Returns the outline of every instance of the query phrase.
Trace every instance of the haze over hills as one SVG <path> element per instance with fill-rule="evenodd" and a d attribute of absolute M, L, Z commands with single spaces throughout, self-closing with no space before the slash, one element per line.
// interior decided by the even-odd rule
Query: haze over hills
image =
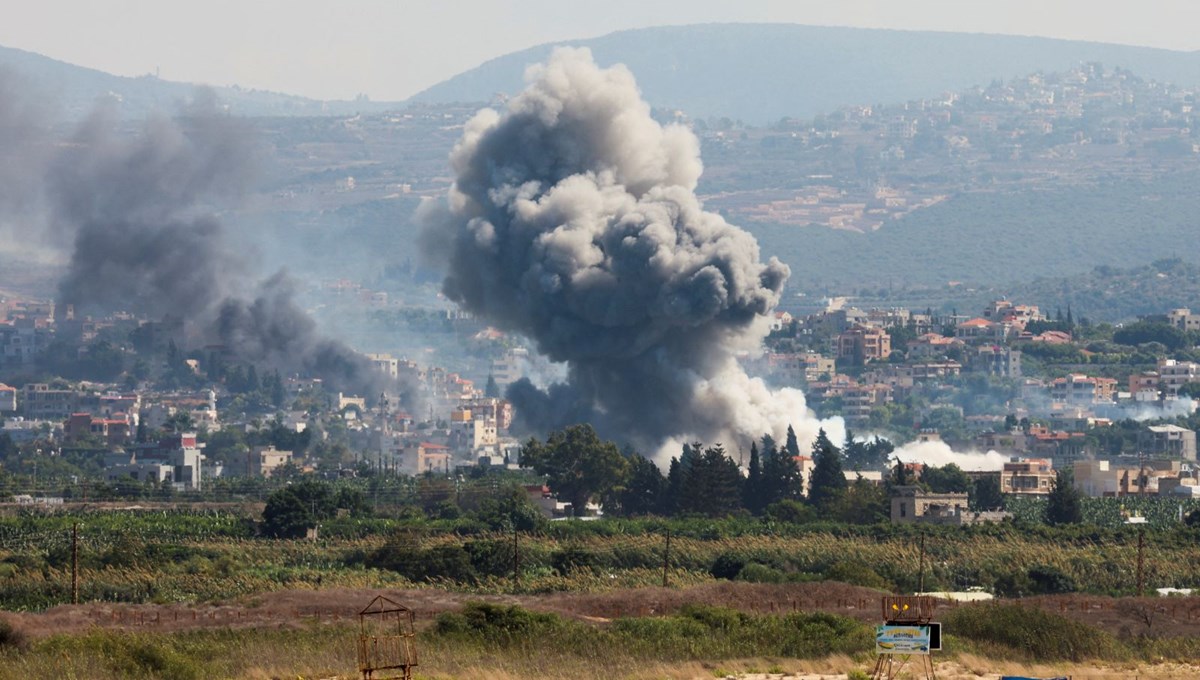
<path fill-rule="evenodd" d="M 167 81 L 149 74 L 141 77 L 123 77 L 84 67 L 70 64 L 31 52 L 0 46 L 0 69 L 8 69 L 27 80 L 68 120 L 78 120 L 91 111 L 97 99 L 103 97 L 116 97 L 121 102 L 120 111 L 125 118 L 139 119 L 152 112 L 172 111 L 191 98 L 198 84 Z M 363 100 L 326 102 L 285 94 L 260 90 L 245 90 L 235 87 L 212 87 L 221 101 L 235 114 L 249 117 L 264 116 L 305 116 L 340 115 L 397 108 L 398 104 Z"/>
<path fill-rule="evenodd" d="M 1188 86 L 1200 84 L 1200 54 L 1122 45 L 1016 36 L 825 27 L 779 24 L 713 24 L 627 30 L 596 38 L 542 45 L 499 57 L 414 95 L 409 103 L 437 103 L 490 100 L 498 93 L 512 94 L 520 90 L 526 66 L 544 61 L 555 45 L 589 46 L 600 65 L 624 63 L 632 70 L 646 99 L 654 106 L 681 109 L 693 118 L 728 116 L 752 124 L 772 123 L 783 117 L 808 117 L 850 104 L 891 103 L 926 97 L 1039 71 L 1063 70 L 1081 62 L 1098 62 L 1131 70 L 1144 77 Z"/>

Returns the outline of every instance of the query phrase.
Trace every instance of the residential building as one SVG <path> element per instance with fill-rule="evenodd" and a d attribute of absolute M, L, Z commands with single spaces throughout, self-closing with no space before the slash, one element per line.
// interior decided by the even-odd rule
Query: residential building
<path fill-rule="evenodd" d="M 126 417 L 114 417 L 110 418 L 94 416 L 88 413 L 75 413 L 70 416 L 63 425 L 64 439 L 68 444 L 76 444 L 90 437 L 110 446 L 125 444 L 131 439 L 133 433 L 130 420 Z"/>
<path fill-rule="evenodd" d="M 398 471 L 405 474 L 416 475 L 428 472 L 449 472 L 451 467 L 451 456 L 449 448 L 445 445 L 428 442 L 422 442 L 403 449 L 398 464 Z"/>
<path fill-rule="evenodd" d="M 195 432 L 168 435 L 155 444 L 138 445 L 130 452 L 115 452 L 106 457 L 106 471 L 109 480 L 117 480 L 131 477 L 139 481 L 166 482 L 181 490 L 202 490 L 202 467 L 206 457 L 202 452 L 204 444 L 198 442 Z"/>
<path fill-rule="evenodd" d="M 1157 361 L 1157 371 L 1159 378 L 1158 388 L 1161 395 L 1165 398 L 1171 398 L 1177 396 L 1181 388 L 1188 383 L 1200 382 L 1200 364 L 1188 361 L 1179 361 L 1172 359 L 1162 358 Z"/>
<path fill-rule="evenodd" d="M 247 454 L 246 473 L 249 476 L 271 477 L 277 469 L 292 462 L 293 451 L 278 450 L 272 445 L 255 447 Z"/>
<path fill-rule="evenodd" d="M 40 383 L 29 383 L 23 388 L 21 394 L 21 410 L 26 419 L 64 421 L 73 413 L 77 411 L 78 397 L 74 390 L 66 389 L 52 389 L 48 384 Z"/>
<path fill-rule="evenodd" d="M 1007 517 L 1009 513 L 997 512 L 974 512 L 969 509 L 967 493 L 931 493 L 918 486 L 902 486 L 894 488 L 891 500 L 891 523 L 917 523 L 963 525 L 1000 521 Z"/>
<path fill-rule="evenodd" d="M 1200 315 L 1193 315 L 1188 308 L 1182 308 L 1169 311 L 1167 317 L 1170 324 L 1179 329 L 1185 331 L 1189 331 L 1200 330 Z"/>
<path fill-rule="evenodd" d="M 380 354 L 368 353 L 366 356 L 372 363 L 375 369 L 387 377 L 393 380 L 397 380 L 399 376 L 399 360 L 389 354 Z"/>
<path fill-rule="evenodd" d="M 1116 389 L 1116 380 L 1111 378 L 1098 377 L 1081 374 L 1071 374 L 1065 377 L 1053 380 L 1050 385 L 1050 396 L 1053 401 L 1075 405 L 1088 405 L 1113 401 Z"/>
<path fill-rule="evenodd" d="M 1015 458 L 1004 464 L 1000 476 L 1001 492 L 1020 495 L 1048 495 L 1056 478 L 1051 461 L 1047 459 L 1029 459 Z"/>
<path fill-rule="evenodd" d="M 1176 459 L 1188 461 L 1196 461 L 1197 457 L 1196 440 L 1196 433 L 1192 430 L 1174 425 L 1150 425 L 1138 435 L 1138 445 L 1141 451 L 1153 457 Z"/>
<path fill-rule="evenodd" d="M 992 344 L 978 347 L 972 361 L 972 367 L 977 371 L 1004 378 L 1018 378 L 1022 377 L 1021 360 L 1022 352 L 1005 346 Z"/>
<path fill-rule="evenodd" d="M 838 335 L 836 339 L 837 353 L 838 358 L 848 359 L 864 362 L 887 359 L 891 353 L 891 337 L 885 330 L 858 325 Z"/>
<path fill-rule="evenodd" d="M 0 383 L 0 414 L 10 414 L 17 412 L 17 392 L 16 388 Z"/>

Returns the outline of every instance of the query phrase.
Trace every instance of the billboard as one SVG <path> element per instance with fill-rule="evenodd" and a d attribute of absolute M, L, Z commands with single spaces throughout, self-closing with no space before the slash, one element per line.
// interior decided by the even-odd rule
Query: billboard
<path fill-rule="evenodd" d="M 929 654 L 932 646 L 932 630 L 930 625 L 902 625 L 884 624 L 876 627 L 876 653 L 881 655 L 888 654 L 920 654 L 925 655 Z"/>

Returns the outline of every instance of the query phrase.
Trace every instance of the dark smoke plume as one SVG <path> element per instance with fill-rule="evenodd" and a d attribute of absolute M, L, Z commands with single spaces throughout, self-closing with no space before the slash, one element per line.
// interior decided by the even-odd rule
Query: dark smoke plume
<path fill-rule="evenodd" d="M 194 343 L 222 343 L 233 359 L 321 377 L 336 388 L 372 396 L 384 389 L 409 393 L 403 386 L 389 385 L 365 358 L 340 342 L 321 336 L 312 320 L 295 302 L 292 285 L 282 273 L 256 284 L 248 260 L 230 247 L 216 209 L 237 199 L 254 172 L 254 138 L 247 123 L 219 112 L 212 92 L 200 91 L 178 119 L 152 118 L 133 131 L 125 130 L 112 108 L 101 105 L 64 144 L 54 146 L 29 111 L 27 87 L 0 72 L 0 223 L 15 214 L 20 195 L 8 180 L 32 177 L 41 190 L 38 194 L 50 238 L 71 246 L 67 270 L 59 285 L 59 310 L 71 305 L 80 314 L 125 310 L 157 317 L 168 314 L 186 321 Z"/>
<path fill-rule="evenodd" d="M 742 442 L 770 431 L 780 437 L 790 422 L 800 435 L 815 435 L 818 426 L 797 390 L 771 392 L 760 380 L 749 378 L 735 360 L 735 352 L 759 347 L 790 271 L 774 257 L 763 264 L 755 238 L 703 209 L 694 192 L 702 170 L 698 139 L 683 126 L 657 124 L 626 68 L 598 69 L 587 50 L 559 49 L 546 65 L 529 70 L 529 86 L 501 112 L 483 110 L 468 125 L 450 160 L 457 180 L 444 201 L 424 207 L 424 245 L 448 267 L 443 290 L 463 307 L 505 329 L 529 336 L 545 356 L 568 365 L 569 381 L 541 390 L 526 381 L 513 385 L 509 393 L 524 424 L 539 431 L 587 420 L 608 434 L 652 447 L 694 438 Z"/>

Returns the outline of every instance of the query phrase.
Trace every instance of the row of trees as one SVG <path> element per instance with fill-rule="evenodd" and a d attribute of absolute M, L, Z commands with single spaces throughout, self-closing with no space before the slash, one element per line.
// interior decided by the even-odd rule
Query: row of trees
<path fill-rule="evenodd" d="M 551 433 L 544 442 L 532 437 L 522 448 L 521 464 L 546 477 L 550 488 L 579 515 L 592 500 L 601 502 L 607 514 L 628 516 L 689 514 L 716 517 L 745 512 L 794 520 L 826 518 L 848 521 L 876 521 L 886 515 L 886 491 L 868 483 L 850 484 L 843 471 L 843 460 L 858 464 L 873 463 L 891 453 L 891 444 L 879 438 L 868 442 L 851 442 L 844 452 L 821 431 L 810 449 L 815 465 L 807 489 L 797 461 L 802 452 L 795 433 L 790 427 L 782 448 L 769 435 L 752 444 L 746 474 L 720 444 L 706 446 L 700 442 L 684 445 L 680 456 L 672 458 L 665 476 L 656 464 L 638 453 L 620 451 L 614 443 L 601 440 L 590 425 L 582 424 Z"/>

